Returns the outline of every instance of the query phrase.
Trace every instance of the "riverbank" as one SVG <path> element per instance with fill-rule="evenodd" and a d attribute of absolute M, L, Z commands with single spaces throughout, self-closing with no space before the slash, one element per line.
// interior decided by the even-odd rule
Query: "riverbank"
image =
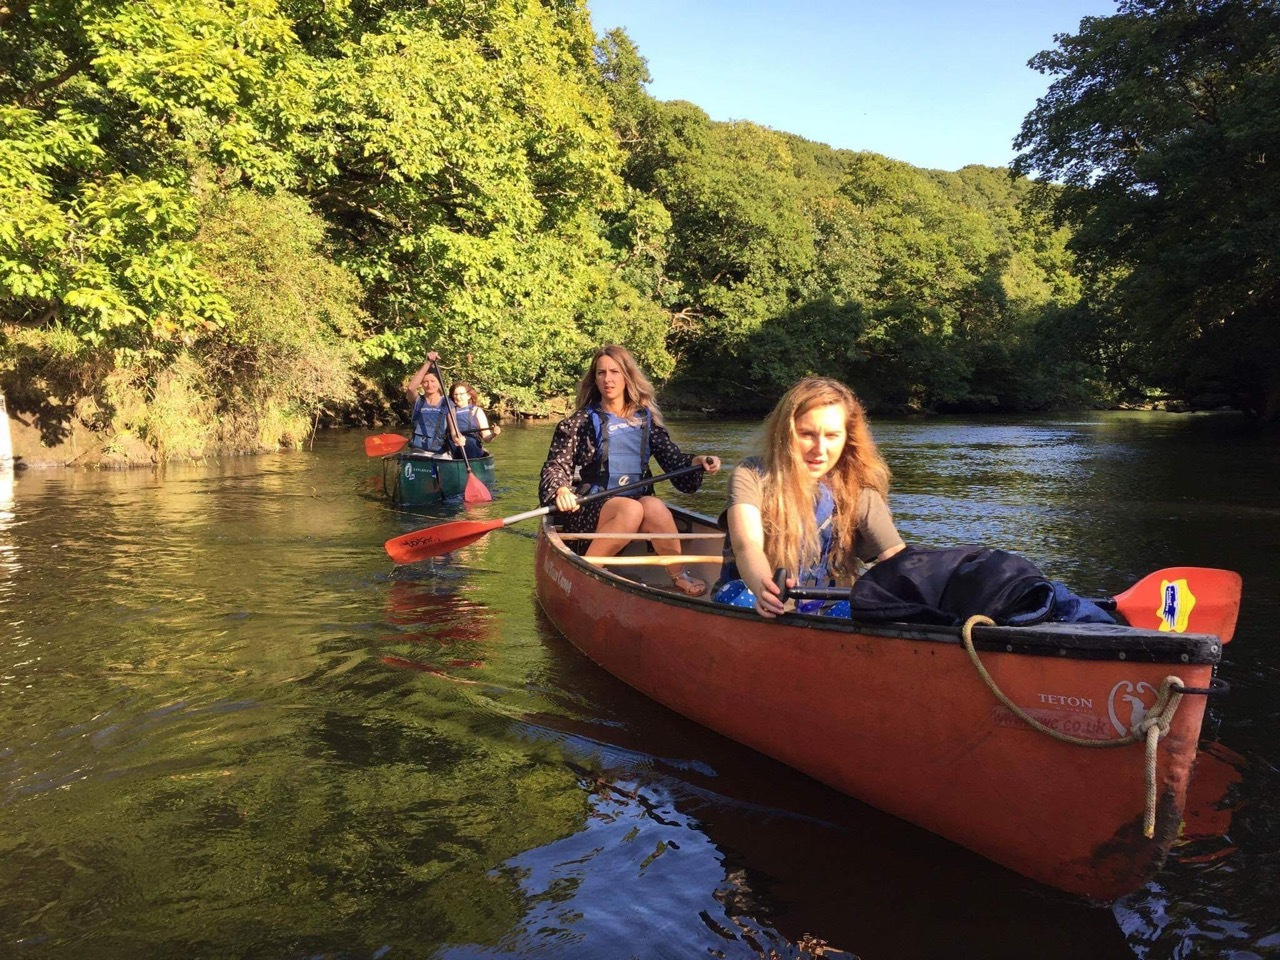
<path fill-rule="evenodd" d="M 317 421 L 313 432 L 295 444 L 281 443 L 266 445 L 247 442 L 242 434 L 236 443 L 210 443 L 204 449 L 163 454 L 140 437 L 126 432 L 97 430 L 90 426 L 93 417 L 76 415 L 65 418 L 54 427 L 44 426 L 34 419 L 11 413 L 7 413 L 14 468 L 50 469 L 67 467 L 114 470 L 156 465 L 163 462 L 196 461 L 208 458 L 250 455 L 306 446 L 314 442 L 314 435 L 332 429 L 360 428 L 375 431 L 402 431 L 407 429 L 407 422 L 382 419 L 356 423 L 330 417 Z M 1126 404 L 1092 410 L 1160 412 L 1174 414 L 1235 412 L 1228 406 L 1211 410 L 1198 408 L 1183 401 L 1170 400 L 1143 404 Z M 705 417 L 735 421 L 763 417 L 755 411 L 730 411 L 700 407 L 695 408 L 673 403 L 663 409 L 679 417 Z M 913 411 L 873 411 L 873 416 L 922 416 L 977 415 L 1016 416 L 1016 412 L 994 410 L 983 413 Z M 555 423 L 564 413 L 544 417 L 528 414 L 494 419 L 499 422 L 515 420 L 526 424 Z"/>

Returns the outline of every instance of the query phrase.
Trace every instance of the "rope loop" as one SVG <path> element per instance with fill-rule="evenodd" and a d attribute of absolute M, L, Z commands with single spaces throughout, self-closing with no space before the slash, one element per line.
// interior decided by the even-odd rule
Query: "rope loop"
<path fill-rule="evenodd" d="M 1185 689 L 1180 678 L 1173 675 L 1166 676 L 1161 683 L 1155 704 L 1126 736 L 1103 740 L 1084 738 L 1064 733 L 1039 721 L 1009 699 L 997 685 L 979 658 L 972 638 L 973 628 L 978 625 L 997 626 L 993 619 L 984 615 L 973 615 L 965 622 L 962 629 L 962 638 L 965 649 L 982 680 L 995 697 L 1016 716 L 1034 729 L 1064 743 L 1095 749 L 1125 746 L 1145 740 L 1145 772 L 1146 800 L 1144 814 L 1144 836 L 1154 838 L 1156 810 L 1156 781 L 1158 741 L 1167 735 Z"/>

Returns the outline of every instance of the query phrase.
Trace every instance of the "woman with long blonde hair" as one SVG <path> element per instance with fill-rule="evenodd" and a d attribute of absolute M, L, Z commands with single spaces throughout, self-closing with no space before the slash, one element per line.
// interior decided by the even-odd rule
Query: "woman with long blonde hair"
<path fill-rule="evenodd" d="M 781 568 L 794 573 L 790 586 L 852 584 L 858 563 L 887 559 L 904 548 L 886 504 L 890 470 L 877 450 L 862 405 L 846 385 L 828 378 L 805 378 L 789 389 L 764 422 L 762 454 L 739 463 L 730 478 L 728 505 L 721 519 L 730 533 L 726 561 L 715 600 L 753 607 L 761 616 L 772 617 L 785 611 L 772 572 Z"/>
<path fill-rule="evenodd" d="M 708 455 L 697 457 L 683 454 L 666 431 L 652 385 L 627 349 L 611 343 L 597 350 L 580 383 L 576 411 L 558 424 L 540 477 L 539 500 L 564 514 L 562 527 L 568 533 L 677 533 L 670 510 L 649 486 L 579 507 L 578 497 L 651 477 L 647 463 L 652 455 L 666 473 L 700 461 L 708 474 L 720 469 L 720 458 Z M 707 584 L 684 568 L 669 567 L 674 588 L 692 597 L 706 593 Z M 591 540 L 586 555 L 616 555 L 629 542 L 624 538 Z M 671 480 L 678 490 L 692 494 L 701 486 L 703 470 Z M 680 540 L 653 540 L 654 551 L 667 555 L 680 554 Z"/>

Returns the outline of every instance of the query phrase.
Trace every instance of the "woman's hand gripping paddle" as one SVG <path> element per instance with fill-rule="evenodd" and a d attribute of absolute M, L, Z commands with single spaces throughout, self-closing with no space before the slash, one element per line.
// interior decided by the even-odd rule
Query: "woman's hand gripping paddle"
<path fill-rule="evenodd" d="M 404 436 L 392 434 L 384 434 L 365 438 L 364 445 L 366 455 L 372 457 L 380 457 L 396 452 L 408 444 L 409 440 Z"/>
<path fill-rule="evenodd" d="M 1237 621 L 1242 591 L 1242 579 L 1238 573 L 1221 569 L 1197 567 L 1172 567 L 1152 572 L 1115 597 L 1091 600 L 1098 606 L 1119 613 L 1129 626 L 1163 632 L 1207 634 L 1217 636 L 1225 645 L 1232 639 Z M 778 570 L 774 578 L 782 589 L 782 599 L 849 599 L 848 588 L 785 588 L 786 571 Z"/>
<path fill-rule="evenodd" d="M 406 564 L 441 555 L 463 547 L 492 531 L 521 521 L 553 512 L 554 506 L 546 506 L 505 518 L 481 521 L 453 521 L 418 530 L 393 538 L 385 543 L 385 550 L 396 564 Z M 695 464 L 674 471 L 579 498 L 577 504 L 582 505 L 705 469 L 701 464 Z"/>
<path fill-rule="evenodd" d="M 463 499 L 465 504 L 491 502 L 493 498 L 489 490 L 479 478 L 473 473 L 466 451 L 466 438 L 459 432 L 451 398 L 446 395 L 445 400 L 446 409 L 453 435 L 461 440 L 459 447 L 465 463 L 468 476 L 465 486 Z M 437 360 L 432 362 L 438 382 L 443 390 L 445 382 L 443 378 Z"/>

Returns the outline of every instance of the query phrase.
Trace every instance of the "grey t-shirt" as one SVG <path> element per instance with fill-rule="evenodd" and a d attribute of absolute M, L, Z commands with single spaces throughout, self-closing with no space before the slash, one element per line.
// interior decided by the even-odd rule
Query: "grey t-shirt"
<path fill-rule="evenodd" d="M 859 495 L 855 548 L 857 558 L 869 564 L 884 551 L 904 543 L 897 531 L 887 504 L 878 491 L 864 488 Z M 727 510 L 736 504 L 749 504 L 760 508 L 763 502 L 764 464 L 760 458 L 750 457 L 738 464 L 730 475 L 726 507 L 720 516 L 719 525 L 727 531 Z M 726 537 L 726 560 L 732 560 L 732 546 Z"/>

